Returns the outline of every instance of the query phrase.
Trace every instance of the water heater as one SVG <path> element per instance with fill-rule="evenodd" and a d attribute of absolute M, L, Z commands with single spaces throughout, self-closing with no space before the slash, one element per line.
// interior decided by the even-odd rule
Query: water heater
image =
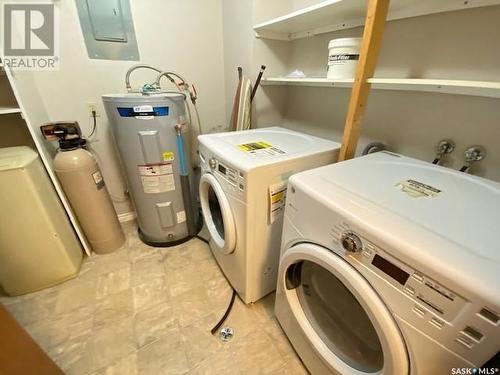
<path fill-rule="evenodd" d="M 153 246 L 169 246 L 183 242 L 196 234 L 199 223 L 199 211 L 192 202 L 196 202 L 196 192 L 190 157 L 190 127 L 186 125 L 186 114 L 184 95 L 176 93 L 164 93 L 145 95 L 137 93 L 106 95 L 102 97 L 125 172 L 128 188 L 136 210 L 140 236 L 142 241 Z M 188 170 L 187 174 L 181 170 Z"/>

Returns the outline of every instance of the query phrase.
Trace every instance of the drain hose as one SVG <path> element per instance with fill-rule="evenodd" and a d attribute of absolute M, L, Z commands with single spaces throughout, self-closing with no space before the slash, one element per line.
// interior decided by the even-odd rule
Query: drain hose
<path fill-rule="evenodd" d="M 217 324 L 213 327 L 210 331 L 212 335 L 215 334 L 225 321 L 229 315 L 233 307 L 237 292 L 232 288 L 232 294 L 231 299 L 227 308 L 224 314 Z M 204 238 L 199 235 L 195 237 L 207 244 L 210 243 Z M 229 282 L 227 283 L 231 286 Z"/>
<path fill-rule="evenodd" d="M 224 314 L 217 324 L 212 328 L 210 332 L 211 332 L 212 335 L 216 333 L 219 328 L 220 328 L 227 318 L 231 311 L 235 300 L 236 294 L 236 292 L 233 288 L 233 291 L 231 299 L 229 304 Z"/>

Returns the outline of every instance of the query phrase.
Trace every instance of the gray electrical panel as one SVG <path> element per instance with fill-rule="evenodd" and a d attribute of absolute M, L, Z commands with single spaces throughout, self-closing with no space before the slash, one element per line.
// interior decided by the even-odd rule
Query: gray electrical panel
<path fill-rule="evenodd" d="M 89 58 L 94 59 L 124 60 L 139 61 L 139 54 L 132 17 L 129 0 L 76 0 L 77 7 L 82 31 L 86 45 Z"/>

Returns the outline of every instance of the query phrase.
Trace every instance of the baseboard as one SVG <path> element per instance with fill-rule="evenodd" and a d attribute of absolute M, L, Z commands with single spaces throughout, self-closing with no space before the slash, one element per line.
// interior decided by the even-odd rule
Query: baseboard
<path fill-rule="evenodd" d="M 119 222 L 126 222 L 135 220 L 136 216 L 135 212 L 133 211 L 129 212 L 128 212 L 120 214 L 117 215 L 119 220 Z"/>

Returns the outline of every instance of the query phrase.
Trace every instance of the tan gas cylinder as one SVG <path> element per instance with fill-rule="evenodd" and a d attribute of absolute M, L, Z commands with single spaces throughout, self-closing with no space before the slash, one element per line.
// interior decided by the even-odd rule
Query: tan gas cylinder
<path fill-rule="evenodd" d="M 61 148 L 54 160 L 54 168 L 58 178 L 66 194 L 82 228 L 95 253 L 100 254 L 110 253 L 123 245 L 125 238 L 96 160 L 90 152 L 82 148 L 69 149 L 65 150 Z"/>

